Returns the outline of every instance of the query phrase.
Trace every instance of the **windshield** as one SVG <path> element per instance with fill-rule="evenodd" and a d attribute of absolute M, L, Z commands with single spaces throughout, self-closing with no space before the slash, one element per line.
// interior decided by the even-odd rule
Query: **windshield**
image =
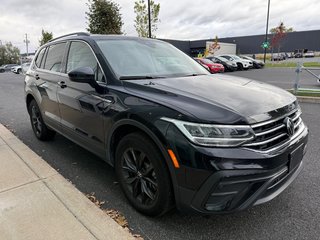
<path fill-rule="evenodd" d="M 212 61 L 208 59 L 201 59 L 202 62 L 206 64 L 213 64 L 213 61 Z"/>
<path fill-rule="evenodd" d="M 255 60 L 252 58 L 247 56 L 243 56 L 242 58 L 248 60 Z"/>
<path fill-rule="evenodd" d="M 235 59 L 239 60 L 240 59 L 241 61 L 241 58 L 236 55 L 232 55 L 232 58 Z"/>
<path fill-rule="evenodd" d="M 119 39 L 113 40 L 97 40 L 97 43 L 111 67 L 119 79 L 132 79 L 165 77 L 174 76 L 205 75 L 209 74 L 205 69 L 191 58 L 170 44 L 156 40 L 144 39 Z"/>
<path fill-rule="evenodd" d="M 218 59 L 225 62 L 228 62 L 231 61 L 223 57 L 218 56 L 220 57 L 215 57 Z"/>

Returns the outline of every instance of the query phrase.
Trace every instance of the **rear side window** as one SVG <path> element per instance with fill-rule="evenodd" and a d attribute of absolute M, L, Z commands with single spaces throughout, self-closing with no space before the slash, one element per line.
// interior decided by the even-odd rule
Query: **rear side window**
<path fill-rule="evenodd" d="M 36 60 L 35 61 L 35 65 L 39 68 L 40 68 L 42 59 L 45 52 L 45 49 L 47 48 L 43 48 L 43 50 L 42 48 L 37 56 Z"/>
<path fill-rule="evenodd" d="M 46 59 L 44 68 L 48 70 L 56 72 L 60 72 L 61 71 L 63 55 L 64 55 L 65 47 L 66 43 L 58 43 L 60 44 L 51 45 L 48 50 L 47 57 Z"/>

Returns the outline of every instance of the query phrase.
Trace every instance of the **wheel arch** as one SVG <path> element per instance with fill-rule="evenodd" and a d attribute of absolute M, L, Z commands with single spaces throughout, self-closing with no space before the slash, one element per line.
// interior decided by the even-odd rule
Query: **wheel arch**
<path fill-rule="evenodd" d="M 179 193 L 178 186 L 178 182 L 176 178 L 175 168 L 174 167 L 165 146 L 165 139 L 160 140 L 158 136 L 151 130 L 148 127 L 141 123 L 132 119 L 124 119 L 118 121 L 112 128 L 106 143 L 107 151 L 106 161 L 113 166 L 115 161 L 114 157 L 117 144 L 122 137 L 132 132 L 137 131 L 141 132 L 151 139 L 156 146 L 159 150 L 163 157 L 166 163 L 171 179 L 172 188 L 174 193 L 174 198 L 177 202 L 178 191 Z M 159 132 L 161 135 L 160 131 Z"/>
<path fill-rule="evenodd" d="M 28 113 L 29 111 L 29 105 L 33 99 L 34 100 L 37 102 L 35 97 L 30 93 L 27 93 L 26 98 L 26 105 Z"/>
<path fill-rule="evenodd" d="M 164 144 L 165 146 L 165 140 L 162 136 L 161 140 L 156 136 L 161 134 L 160 131 L 156 133 L 155 133 L 146 126 L 143 124 L 135 120 L 131 119 L 123 119 L 118 121 L 117 122 L 117 123 L 113 125 L 112 129 L 110 131 L 106 140 L 107 156 L 107 160 L 113 167 L 114 163 L 114 155 L 116 147 L 121 138 L 122 137 L 130 133 L 137 131 L 141 132 L 151 139 L 153 142 L 158 148 L 164 157 L 169 157 L 168 153 L 167 153 Z"/>

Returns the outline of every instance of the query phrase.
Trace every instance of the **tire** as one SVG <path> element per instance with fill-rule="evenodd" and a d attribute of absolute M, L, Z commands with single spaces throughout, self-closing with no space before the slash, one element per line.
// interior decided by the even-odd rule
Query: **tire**
<path fill-rule="evenodd" d="M 127 135 L 120 141 L 117 147 L 115 157 L 115 169 L 119 183 L 127 199 L 135 209 L 144 214 L 150 216 L 158 216 L 162 215 L 172 208 L 173 204 L 173 194 L 170 177 L 165 161 L 158 149 L 155 145 L 148 137 L 141 133 L 136 132 Z"/>
<path fill-rule="evenodd" d="M 238 69 L 238 70 L 242 71 L 243 69 L 243 65 L 241 63 L 237 63 Z"/>
<path fill-rule="evenodd" d="M 36 137 L 40 140 L 44 141 L 53 139 L 55 135 L 55 131 L 52 130 L 47 127 L 44 122 L 42 117 L 40 109 L 38 105 L 35 100 L 32 100 L 29 105 L 28 108 L 28 110 L 32 127 L 34 133 Z"/>
<path fill-rule="evenodd" d="M 17 74 L 21 74 L 22 73 L 22 69 L 18 69 Z"/>

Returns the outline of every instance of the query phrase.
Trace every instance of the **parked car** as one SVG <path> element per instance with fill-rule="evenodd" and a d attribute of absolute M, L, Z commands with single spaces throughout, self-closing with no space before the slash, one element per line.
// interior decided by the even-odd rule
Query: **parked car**
<path fill-rule="evenodd" d="M 292 52 L 286 52 L 288 53 L 284 53 L 286 54 L 286 58 L 294 58 L 294 53 Z"/>
<path fill-rule="evenodd" d="M 231 71 L 229 72 L 236 71 L 237 69 L 237 64 L 234 62 L 222 57 L 213 56 L 210 56 L 206 58 L 212 61 L 212 62 L 222 64 L 224 67 L 225 71 Z"/>
<path fill-rule="evenodd" d="M 175 205 L 181 211 L 204 214 L 229 213 L 269 201 L 284 191 L 297 176 L 302 168 L 302 160 L 306 150 L 308 131 L 301 118 L 301 110 L 295 96 L 286 91 L 271 85 L 233 76 L 210 74 L 191 58 L 168 43 L 153 39 L 107 35 L 92 35 L 85 33 L 77 33 L 59 37 L 40 47 L 26 75 L 25 82 L 25 100 L 34 134 L 40 140 L 50 140 L 58 132 L 97 155 L 114 167 L 119 184 L 129 202 L 140 212 L 153 216 L 163 214 Z"/>
<path fill-rule="evenodd" d="M 208 72 L 210 72 L 210 68 L 206 65 L 198 62 L 201 66 L 205 68 Z"/>
<path fill-rule="evenodd" d="M 248 56 L 242 55 L 240 57 L 247 60 L 251 61 L 253 64 L 253 68 L 259 69 L 260 68 L 264 67 L 264 65 L 265 65 L 263 61 L 256 59 L 254 59 Z"/>
<path fill-rule="evenodd" d="M 315 55 L 313 51 L 307 51 L 304 55 L 305 58 L 310 58 L 315 57 Z"/>
<path fill-rule="evenodd" d="M 303 58 L 303 53 L 299 52 L 294 54 L 294 58 Z"/>
<path fill-rule="evenodd" d="M 195 58 L 195 60 L 201 64 L 205 65 L 210 69 L 208 70 L 212 73 L 221 73 L 225 71 L 223 70 L 225 70 L 223 65 L 219 63 L 215 63 L 208 59 L 204 58 Z"/>
<path fill-rule="evenodd" d="M 253 68 L 253 64 L 252 61 L 251 61 L 244 59 L 241 58 L 236 55 L 230 55 L 224 54 L 226 55 L 218 55 L 221 57 L 228 59 L 229 61 L 233 61 L 237 64 L 238 68 L 238 70 L 248 70 L 249 68 Z"/>
<path fill-rule="evenodd" d="M 16 74 L 18 74 L 22 73 L 22 66 L 20 65 L 16 65 L 18 66 L 15 66 L 11 68 L 11 72 L 12 72 Z"/>
<path fill-rule="evenodd" d="M 297 58 L 303 58 L 304 54 L 309 51 L 307 50 L 309 49 L 295 49 L 294 52 L 294 57 Z"/>
<path fill-rule="evenodd" d="M 0 73 L 2 73 L 6 72 L 11 71 L 11 68 L 15 66 L 17 66 L 17 64 L 7 64 L 0 66 Z"/>
<path fill-rule="evenodd" d="M 282 53 L 273 53 L 271 56 L 271 61 L 281 61 L 286 59 L 286 55 Z"/>

